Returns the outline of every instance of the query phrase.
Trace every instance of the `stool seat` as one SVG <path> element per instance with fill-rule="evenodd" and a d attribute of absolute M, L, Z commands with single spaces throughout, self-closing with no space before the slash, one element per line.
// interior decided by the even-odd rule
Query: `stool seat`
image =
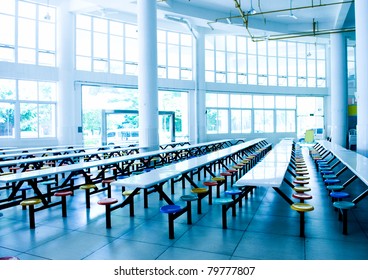
<path fill-rule="evenodd" d="M 324 180 L 325 184 L 336 184 L 342 182 L 338 179 L 326 179 Z"/>
<path fill-rule="evenodd" d="M 355 207 L 355 203 L 348 201 L 337 201 L 339 202 L 335 202 L 334 201 L 333 206 L 339 209 L 350 209 L 354 207 Z"/>
<path fill-rule="evenodd" d="M 330 170 L 321 170 L 320 173 L 324 175 L 334 174 L 334 171 Z"/>
<path fill-rule="evenodd" d="M 299 185 L 303 185 L 308 184 L 310 183 L 306 180 L 294 180 L 293 183 Z"/>
<path fill-rule="evenodd" d="M 73 194 L 73 192 L 71 191 L 57 191 L 59 192 L 55 192 L 54 195 L 55 196 L 62 196 L 60 197 L 64 196 L 68 196 Z"/>
<path fill-rule="evenodd" d="M 127 190 L 121 193 L 123 194 L 121 195 L 128 196 L 132 194 L 134 190 Z M 140 194 L 140 191 L 138 191 L 137 194 Z"/>
<path fill-rule="evenodd" d="M 94 184 L 87 184 L 80 186 L 80 189 L 85 190 L 89 189 L 93 189 L 96 188 L 97 190 L 97 186 Z"/>
<path fill-rule="evenodd" d="M 311 191 L 311 188 L 307 187 L 297 186 L 293 188 L 294 191 L 298 193 L 302 193 L 304 192 Z"/>
<path fill-rule="evenodd" d="M 315 208 L 311 205 L 306 203 L 295 203 L 290 206 L 292 210 L 294 210 L 300 212 L 307 212 L 315 210 L 313 209 Z"/>
<path fill-rule="evenodd" d="M 312 199 L 312 196 L 308 194 L 304 193 L 293 193 L 292 197 L 297 198 L 295 199 L 305 200 Z"/>
<path fill-rule="evenodd" d="M 326 190 L 338 192 L 344 189 L 344 187 L 340 185 L 330 185 L 326 187 L 328 189 Z"/>
<path fill-rule="evenodd" d="M 222 176 L 232 176 L 232 173 L 228 172 L 223 172 L 219 174 Z"/>
<path fill-rule="evenodd" d="M 111 183 L 115 181 L 114 179 L 106 179 L 102 180 L 102 183 L 106 183 L 107 184 Z"/>
<path fill-rule="evenodd" d="M 307 171 L 301 171 L 297 170 L 296 173 L 298 175 L 307 175 L 310 173 Z"/>
<path fill-rule="evenodd" d="M 41 203 L 42 201 L 41 199 L 35 198 L 29 198 L 31 199 L 27 199 L 20 202 L 20 205 L 23 206 L 35 205 Z"/>
<path fill-rule="evenodd" d="M 337 179 L 337 175 L 333 174 L 326 174 L 322 176 L 324 180 L 325 179 Z"/>
<path fill-rule="evenodd" d="M 32 189 L 32 187 L 28 185 L 24 185 L 19 188 L 20 191 L 24 190 L 28 190 Z"/>
<path fill-rule="evenodd" d="M 106 198 L 99 200 L 97 203 L 100 205 L 110 205 L 118 202 L 118 199 L 114 198 Z"/>
<path fill-rule="evenodd" d="M 232 203 L 234 201 L 230 198 L 217 198 L 213 200 L 213 203 L 219 205 L 224 205 Z"/>
<path fill-rule="evenodd" d="M 219 184 L 216 182 L 204 182 L 203 185 L 206 186 L 216 186 Z"/>
<path fill-rule="evenodd" d="M 196 195 L 183 195 L 182 197 L 181 195 L 181 200 L 186 201 L 191 201 L 198 200 L 198 196 Z"/>
<path fill-rule="evenodd" d="M 339 199 L 347 198 L 351 195 L 349 193 L 340 191 L 341 192 L 331 192 L 330 195 L 332 198 Z"/>
<path fill-rule="evenodd" d="M 223 177 L 213 177 L 212 180 L 218 182 L 225 181 L 225 178 Z"/>
<path fill-rule="evenodd" d="M 237 173 L 237 170 L 233 169 L 228 169 L 227 172 L 233 173 Z"/>
<path fill-rule="evenodd" d="M 297 181 L 303 180 L 301 181 L 308 180 L 311 178 L 307 176 L 297 176 L 295 177 Z"/>
<path fill-rule="evenodd" d="M 160 210 L 161 213 L 175 213 L 179 211 L 180 209 L 181 211 L 181 206 L 177 205 L 173 204 L 175 205 L 166 205 L 161 207 Z"/>
<path fill-rule="evenodd" d="M 229 189 L 231 190 L 227 190 L 226 189 L 225 194 L 230 195 L 237 195 L 242 193 L 242 191 L 238 189 Z"/>
<path fill-rule="evenodd" d="M 206 188 L 194 188 L 190 191 L 197 194 L 202 194 L 207 192 L 209 190 Z"/>

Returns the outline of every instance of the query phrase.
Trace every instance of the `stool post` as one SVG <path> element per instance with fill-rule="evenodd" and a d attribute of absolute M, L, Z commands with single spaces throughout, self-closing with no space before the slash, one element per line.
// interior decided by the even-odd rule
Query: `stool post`
<path fill-rule="evenodd" d="M 111 211 L 110 204 L 108 204 L 104 207 L 106 207 L 106 228 L 111 228 Z"/>
<path fill-rule="evenodd" d="M 86 204 L 86 208 L 90 208 L 90 191 L 91 190 L 87 189 L 85 191 Z"/>
<path fill-rule="evenodd" d="M 299 211 L 300 217 L 300 237 L 305 237 L 305 215 L 304 215 L 305 213 L 301 211 L 300 213 Z"/>
<path fill-rule="evenodd" d="M 187 224 L 192 224 L 192 213 L 191 206 L 191 202 L 189 199 L 187 202 Z"/>
<path fill-rule="evenodd" d="M 168 216 L 169 216 L 168 218 L 169 234 L 169 239 L 173 239 L 175 238 L 174 235 L 174 215 L 173 213 L 169 213 Z"/>
<path fill-rule="evenodd" d="M 223 229 L 227 229 L 227 216 L 226 205 L 222 205 L 222 227 Z"/>
<path fill-rule="evenodd" d="M 66 197 L 64 196 L 61 197 L 62 211 L 62 217 L 67 217 L 67 210 L 66 201 Z"/>
<path fill-rule="evenodd" d="M 347 211 L 349 210 L 345 209 L 340 210 L 342 211 L 342 215 L 343 227 L 343 234 L 346 235 L 347 235 Z"/>
<path fill-rule="evenodd" d="M 29 215 L 30 229 L 35 229 L 35 212 L 34 205 L 29 205 Z"/>

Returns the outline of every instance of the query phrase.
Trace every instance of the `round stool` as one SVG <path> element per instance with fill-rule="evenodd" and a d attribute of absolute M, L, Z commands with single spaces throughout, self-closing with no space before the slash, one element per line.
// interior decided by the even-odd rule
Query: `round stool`
<path fill-rule="evenodd" d="M 355 203 L 347 201 L 336 201 L 338 202 L 334 202 L 333 205 L 334 207 L 340 210 L 339 220 L 340 219 L 342 219 L 343 223 L 343 234 L 346 235 L 347 233 L 347 221 L 348 223 L 347 216 L 347 211 L 355 207 Z"/>
<path fill-rule="evenodd" d="M 217 189 L 216 193 L 216 197 L 219 198 L 220 196 L 220 187 L 217 182 L 209 181 L 203 183 L 204 186 L 208 187 L 209 195 L 209 205 L 212 205 L 212 187 L 216 187 Z"/>
<path fill-rule="evenodd" d="M 108 197 L 103 199 L 102 199 L 97 202 L 100 205 L 104 205 L 105 207 L 106 227 L 107 228 L 111 228 L 111 205 L 116 203 L 119 201 L 115 198 Z"/>
<path fill-rule="evenodd" d="M 73 194 L 72 191 L 59 191 L 54 193 L 54 196 L 59 197 L 61 197 L 62 213 L 62 217 L 67 217 L 67 212 L 66 197 L 71 195 Z"/>
<path fill-rule="evenodd" d="M 293 197 L 300 200 L 300 203 L 303 203 L 305 199 L 306 200 L 312 199 L 312 196 L 303 192 L 299 192 L 301 193 L 293 193 L 292 196 Z"/>
<path fill-rule="evenodd" d="M 201 201 L 206 194 L 210 192 L 209 191 L 207 188 L 195 188 L 191 189 L 191 192 L 198 195 L 198 201 L 197 212 L 198 214 L 202 214 L 202 210 Z"/>
<path fill-rule="evenodd" d="M 187 222 L 188 224 L 192 224 L 192 215 L 191 202 L 199 199 L 197 195 L 183 195 L 182 197 L 181 195 L 181 200 L 185 201 L 187 205 Z"/>
<path fill-rule="evenodd" d="M 167 205 L 163 206 L 160 208 L 160 212 L 163 213 L 168 214 L 169 230 L 169 239 L 174 239 L 174 215 L 172 215 L 181 210 L 181 207 L 178 205 L 173 204 L 175 205 Z"/>
<path fill-rule="evenodd" d="M 340 201 L 342 199 L 347 198 L 351 195 L 349 193 L 341 191 L 332 191 L 330 194 L 331 197 L 333 202 L 338 201 Z"/>
<path fill-rule="evenodd" d="M 236 196 L 241 194 L 243 192 L 239 189 L 230 189 L 226 191 L 225 192 L 226 195 L 230 195 L 233 201 L 235 202 Z M 236 210 L 235 203 L 232 208 L 232 216 L 236 216 Z M 242 202 L 243 201 L 239 200 L 239 207 L 242 207 Z"/>
<path fill-rule="evenodd" d="M 90 208 L 90 195 L 91 189 L 97 190 L 98 189 L 96 185 L 94 184 L 86 184 L 79 187 L 80 190 L 84 190 L 85 192 L 86 208 Z"/>
<path fill-rule="evenodd" d="M 218 199 L 214 199 L 214 204 L 221 205 L 222 207 L 222 228 L 225 229 L 227 228 L 227 208 L 229 204 L 234 203 L 234 202 L 232 198 L 216 198 Z"/>
<path fill-rule="evenodd" d="M 217 182 L 219 185 L 220 187 L 224 182 L 224 190 L 228 189 L 227 188 L 227 182 L 225 178 L 223 177 L 213 177 L 212 180 L 213 181 Z"/>
<path fill-rule="evenodd" d="M 21 201 L 20 204 L 22 206 L 28 206 L 29 208 L 29 216 L 30 228 L 33 229 L 35 228 L 35 214 L 34 216 L 35 211 L 34 206 L 42 202 L 42 200 L 37 198 L 31 198 Z"/>
<path fill-rule="evenodd" d="M 311 188 L 302 186 L 295 186 L 293 189 L 294 191 L 298 193 L 302 193 L 306 192 L 311 191 Z"/>
<path fill-rule="evenodd" d="M 303 237 L 304 237 L 305 225 L 305 218 L 304 216 L 305 212 L 309 212 L 314 210 L 314 208 L 312 205 L 305 203 L 295 203 L 290 206 L 292 210 L 297 211 L 300 215 L 300 236 Z"/>

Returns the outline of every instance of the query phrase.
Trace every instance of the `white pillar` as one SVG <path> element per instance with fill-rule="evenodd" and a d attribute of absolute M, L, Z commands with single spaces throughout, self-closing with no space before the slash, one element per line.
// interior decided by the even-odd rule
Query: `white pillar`
<path fill-rule="evenodd" d="M 331 34 L 330 38 L 331 40 L 331 89 L 331 134 L 332 142 L 340 145 L 346 148 L 346 144 L 348 129 L 348 114 L 347 116 L 348 105 L 347 72 L 347 60 L 346 37 L 341 33 L 337 34 Z"/>
<path fill-rule="evenodd" d="M 58 8 L 57 19 L 57 24 L 58 28 L 57 32 L 58 36 L 57 40 L 58 44 L 57 53 L 58 59 L 57 59 L 59 70 L 58 97 L 57 126 L 58 145 L 81 144 L 82 136 L 78 137 L 78 125 L 80 125 L 80 119 L 76 118 L 77 114 L 76 101 L 74 92 L 73 67 L 73 62 L 74 46 L 73 39 L 74 29 L 73 25 L 74 19 L 73 14 L 69 12 L 69 1 L 63 1 Z"/>
<path fill-rule="evenodd" d="M 206 121 L 207 123 L 206 116 L 206 107 L 205 102 L 206 98 L 205 97 L 206 93 L 205 86 L 205 34 L 200 31 L 198 33 L 195 48 L 196 46 L 196 64 L 195 73 L 196 93 L 195 91 L 196 97 L 196 121 L 193 127 L 197 127 L 196 136 L 196 142 L 204 142 L 207 140 Z"/>
<path fill-rule="evenodd" d="M 140 147 L 145 147 L 145 150 L 153 150 L 158 149 L 159 145 L 158 126 L 158 108 L 157 67 L 157 21 L 156 0 L 138 0 L 138 43 L 139 47 L 138 72 L 139 115 L 139 131 L 140 135 L 139 143 Z"/>
<path fill-rule="evenodd" d="M 368 47 L 368 20 L 367 16 L 368 12 L 368 0 L 355 0 L 356 40 L 356 61 L 357 83 L 357 151 L 363 155 L 368 156 L 368 110 L 367 112 L 368 104 L 368 80 L 367 76 L 368 70 L 368 55 L 367 51 Z"/>

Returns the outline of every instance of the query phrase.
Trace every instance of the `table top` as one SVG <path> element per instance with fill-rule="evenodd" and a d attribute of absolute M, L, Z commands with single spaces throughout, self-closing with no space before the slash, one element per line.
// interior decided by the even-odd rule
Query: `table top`
<path fill-rule="evenodd" d="M 290 161 L 293 141 L 289 140 L 283 140 L 275 146 L 264 158 L 261 162 L 260 162 L 237 181 L 234 185 L 237 186 L 253 186 L 274 187 L 279 188 L 282 183 Z"/>
<path fill-rule="evenodd" d="M 157 184 L 167 181 L 180 175 L 191 171 L 211 163 L 225 157 L 252 146 L 265 140 L 264 138 L 260 138 L 252 140 L 213 152 L 205 155 L 199 156 L 176 163 L 171 164 L 151 171 L 150 172 L 132 176 L 118 181 L 127 187 L 144 188 L 149 188 Z"/>
<path fill-rule="evenodd" d="M 368 158 L 354 151 L 349 150 L 337 144 L 324 140 L 318 141 L 323 147 L 331 152 L 346 166 L 361 180 L 368 186 Z"/>
<path fill-rule="evenodd" d="M 29 180 L 42 177 L 71 172 L 102 166 L 107 166 L 116 164 L 127 161 L 132 161 L 137 160 L 142 158 L 153 157 L 162 154 L 183 150 L 183 146 L 177 148 L 162 150 L 158 150 L 147 152 L 115 157 L 87 162 L 82 162 L 68 165 L 64 166 L 52 167 L 45 169 L 35 170 L 31 171 L 12 174 L 8 175 L 0 176 L 0 183 L 8 183 Z M 265 139 L 259 139 L 246 142 L 247 143 L 257 143 Z M 235 145 L 236 146 L 246 144 L 244 143 Z M 156 170 L 164 170 L 162 166 L 161 168 Z M 226 149 L 232 149 L 234 146 L 233 146 Z M 168 166 L 174 165 L 173 163 Z M 248 144 L 249 146 L 252 144 Z"/>

